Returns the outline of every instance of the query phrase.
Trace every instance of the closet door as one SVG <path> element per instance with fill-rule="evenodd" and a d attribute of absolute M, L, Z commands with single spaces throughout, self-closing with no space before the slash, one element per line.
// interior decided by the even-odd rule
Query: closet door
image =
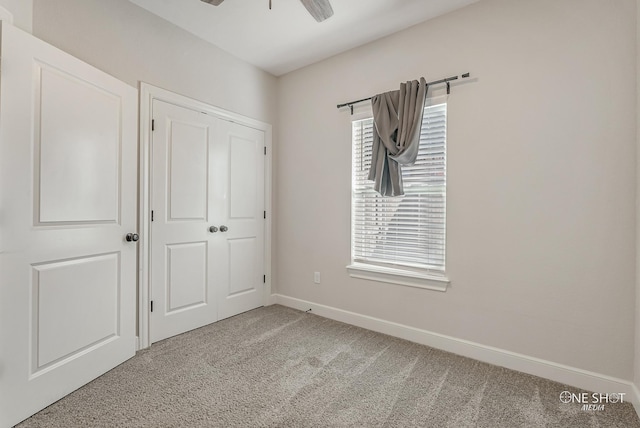
<path fill-rule="evenodd" d="M 211 184 L 220 173 L 218 164 L 214 161 L 217 119 L 201 112 L 154 99 L 152 109 L 154 124 L 151 148 L 152 164 L 152 179 L 151 265 L 151 295 L 153 308 L 151 314 L 151 341 L 155 342 L 216 321 L 217 317 L 217 301 L 213 276 L 212 261 L 218 251 L 214 225 L 215 196 Z"/>
<path fill-rule="evenodd" d="M 220 162 L 218 180 L 215 184 L 216 192 L 219 196 L 219 202 L 216 206 L 215 216 L 221 224 L 219 238 L 222 242 L 220 252 L 214 259 L 214 276 L 217 284 L 218 300 L 218 318 L 222 319 L 262 306 L 264 279 L 264 132 L 232 122 L 221 120 L 219 126 L 219 143 L 217 147 L 217 158 Z"/>
<path fill-rule="evenodd" d="M 264 244 L 264 132 L 219 118 L 194 109 L 154 99 L 151 113 L 154 121 L 151 149 L 152 164 L 151 237 L 150 272 L 152 309 L 150 331 L 152 343 L 263 305 Z"/>
<path fill-rule="evenodd" d="M 131 357 L 135 354 L 136 242 L 125 237 L 135 232 L 137 195 L 137 93 L 135 89 L 3 22 L 1 42 L 2 70 L 0 88 L 0 427 L 10 426 L 38 411 Z"/>

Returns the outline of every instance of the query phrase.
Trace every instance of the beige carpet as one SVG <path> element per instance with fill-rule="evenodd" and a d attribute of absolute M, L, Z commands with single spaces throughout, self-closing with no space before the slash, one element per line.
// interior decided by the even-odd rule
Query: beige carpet
<path fill-rule="evenodd" d="M 562 391 L 581 392 L 575 388 L 476 361 L 277 305 L 252 311 L 158 343 L 106 374 L 23 422 L 19 427 L 463 427 L 581 427 L 625 428 L 640 427 L 640 423 L 630 403 L 607 404 L 601 411 L 584 411 L 578 403 L 563 404 L 559 397 Z"/>

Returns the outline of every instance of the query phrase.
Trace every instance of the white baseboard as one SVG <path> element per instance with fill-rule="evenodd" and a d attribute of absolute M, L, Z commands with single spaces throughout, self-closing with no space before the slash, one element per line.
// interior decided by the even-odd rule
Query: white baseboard
<path fill-rule="evenodd" d="M 272 294 L 269 303 L 281 305 L 304 311 L 311 309 L 312 313 L 320 316 L 400 338 L 495 365 L 537 376 L 589 391 L 603 393 L 625 393 L 625 401 L 631 401 L 640 417 L 640 391 L 632 382 L 533 357 L 440 334 L 372 317 L 279 294 Z"/>
<path fill-rule="evenodd" d="M 640 391 L 635 383 L 632 383 L 631 387 L 632 389 L 632 397 L 630 401 L 631 401 L 635 409 L 635 410 L 639 417 L 640 417 Z"/>
<path fill-rule="evenodd" d="M 277 294 L 272 294 L 266 299 L 266 303 L 265 306 L 269 306 L 278 303 L 277 300 Z M 283 306 L 289 306 L 284 304 L 283 304 Z"/>

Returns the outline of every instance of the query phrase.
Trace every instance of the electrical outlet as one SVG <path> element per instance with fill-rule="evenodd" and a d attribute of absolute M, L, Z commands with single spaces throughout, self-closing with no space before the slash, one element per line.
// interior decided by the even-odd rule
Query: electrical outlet
<path fill-rule="evenodd" d="M 316 284 L 320 284 L 321 280 L 320 282 L 320 272 L 314 272 L 314 283 Z"/>

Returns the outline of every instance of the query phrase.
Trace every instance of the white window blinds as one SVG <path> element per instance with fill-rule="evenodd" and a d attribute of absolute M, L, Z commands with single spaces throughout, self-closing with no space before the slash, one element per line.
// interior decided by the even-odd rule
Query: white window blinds
<path fill-rule="evenodd" d="M 382 197 L 372 189 L 373 183 L 367 179 L 372 157 L 373 119 L 355 120 L 352 125 L 353 152 L 352 229 L 352 258 L 354 262 L 423 271 L 443 274 L 445 269 L 446 171 L 446 102 L 426 107 L 424 111 L 419 152 L 415 166 L 402 166 L 405 196 L 396 197 Z"/>

